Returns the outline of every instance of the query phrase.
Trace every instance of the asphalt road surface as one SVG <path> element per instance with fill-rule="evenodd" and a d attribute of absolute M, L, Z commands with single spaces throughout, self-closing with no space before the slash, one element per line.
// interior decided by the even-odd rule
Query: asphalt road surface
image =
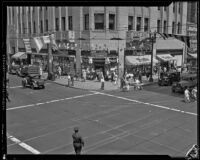
<path fill-rule="evenodd" d="M 117 91 L 106 91 L 102 92 L 92 91 L 87 91 L 65 87 L 49 82 L 46 83 L 45 89 L 33 90 L 29 88 L 21 88 L 21 78 L 14 75 L 10 75 L 10 81 L 9 90 L 11 101 L 7 103 L 7 150 L 8 154 L 74 154 L 72 139 L 73 127 L 80 127 L 80 133 L 83 137 L 85 141 L 85 146 L 82 151 L 82 154 L 127 154 L 142 155 L 146 154 L 161 155 L 166 154 L 172 156 L 184 156 L 187 151 L 192 145 L 197 143 L 197 103 L 193 102 L 187 104 L 183 102 L 183 95 L 173 95 L 169 87 L 160 87 L 157 85 L 145 86 L 144 90 L 140 91 L 121 92 Z"/>

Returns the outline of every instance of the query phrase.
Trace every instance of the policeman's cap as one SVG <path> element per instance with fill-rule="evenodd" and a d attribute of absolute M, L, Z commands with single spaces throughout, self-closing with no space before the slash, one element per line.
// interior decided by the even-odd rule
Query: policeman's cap
<path fill-rule="evenodd" d="M 76 127 L 75 126 L 74 131 L 78 131 L 79 129 L 80 128 Z"/>

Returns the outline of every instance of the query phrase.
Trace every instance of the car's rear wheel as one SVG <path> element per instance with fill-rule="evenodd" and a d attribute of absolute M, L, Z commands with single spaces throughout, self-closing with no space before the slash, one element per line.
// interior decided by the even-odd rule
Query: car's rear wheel
<path fill-rule="evenodd" d="M 31 84 L 31 89 L 35 89 L 33 84 Z"/>

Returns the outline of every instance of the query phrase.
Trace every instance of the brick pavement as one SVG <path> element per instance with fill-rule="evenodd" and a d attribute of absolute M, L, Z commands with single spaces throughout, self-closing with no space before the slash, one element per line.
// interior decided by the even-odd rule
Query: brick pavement
<path fill-rule="evenodd" d="M 69 86 L 71 87 L 79 89 L 90 90 L 100 90 L 101 84 L 102 83 L 96 80 L 87 80 L 84 82 L 81 80 L 75 80 L 74 82 L 74 86 Z M 110 91 L 111 90 L 120 90 L 119 83 L 115 84 L 114 83 L 109 81 L 105 81 L 104 90 Z M 62 76 L 59 78 L 57 78 L 53 81 L 51 82 L 68 87 L 68 83 L 67 76 Z M 156 83 L 157 83 L 157 79 L 158 79 L 156 75 L 153 76 L 154 82 L 147 82 L 149 81 L 145 78 L 147 77 L 143 77 L 143 85 L 150 85 Z"/>

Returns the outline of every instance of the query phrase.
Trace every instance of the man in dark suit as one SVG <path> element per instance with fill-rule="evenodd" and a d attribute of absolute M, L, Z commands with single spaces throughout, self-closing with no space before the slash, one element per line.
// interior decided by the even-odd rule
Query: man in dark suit
<path fill-rule="evenodd" d="M 84 142 L 82 137 L 81 136 L 78 132 L 79 131 L 78 127 L 75 127 L 74 129 L 74 133 L 72 135 L 73 140 L 73 144 L 76 155 L 80 155 L 81 153 L 82 147 L 84 146 Z"/>

